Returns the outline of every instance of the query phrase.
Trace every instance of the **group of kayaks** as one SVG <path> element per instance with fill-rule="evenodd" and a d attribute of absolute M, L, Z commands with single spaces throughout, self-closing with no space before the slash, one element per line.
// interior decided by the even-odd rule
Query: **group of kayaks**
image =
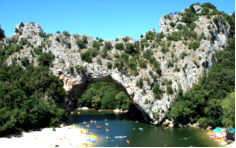
<path fill-rule="evenodd" d="M 97 137 L 93 135 L 86 135 L 90 138 L 86 139 L 86 143 L 85 143 L 79 146 L 85 147 L 89 147 L 95 143 L 97 139 Z M 118 139 L 118 138 L 122 139 L 124 138 L 128 138 L 128 136 L 114 136 L 114 138 Z M 90 123 L 96 123 L 96 120 L 93 120 L 91 119 Z M 87 122 L 83 122 L 84 125 L 85 123 L 86 127 L 90 127 L 89 123 L 88 126 L 87 124 L 86 126 Z M 96 126 L 97 129 L 101 129 L 103 127 L 101 126 Z M 130 144 L 130 141 L 128 140 L 126 140 L 127 144 Z M 108 132 L 111 130 L 107 129 L 106 128 L 106 132 Z M 143 128 L 139 127 L 139 130 L 143 130 Z M 107 126 L 110 124 L 106 123 L 104 124 Z M 110 137 L 107 137 L 107 139 L 110 139 Z M 104 120 L 107 121 L 107 119 Z M 138 122 L 137 120 L 136 122 Z"/>
<path fill-rule="evenodd" d="M 114 136 L 114 138 L 127 138 L 129 136 Z"/>

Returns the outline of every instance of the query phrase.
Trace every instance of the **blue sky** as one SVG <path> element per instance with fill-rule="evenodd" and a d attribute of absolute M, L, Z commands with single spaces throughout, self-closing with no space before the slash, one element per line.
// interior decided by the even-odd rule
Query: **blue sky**
<path fill-rule="evenodd" d="M 131 36 L 136 40 L 144 33 L 151 30 L 152 28 L 156 29 L 156 32 L 159 32 L 159 21 L 162 16 L 171 13 L 178 12 L 190 6 L 191 4 L 199 2 L 201 4 L 209 2 L 216 6 L 218 11 L 223 11 L 228 14 L 232 14 L 235 10 L 235 0 L 209 0 L 205 1 L 201 0 L 193 1 L 195 0 L 166 0 L 168 1 L 160 0 L 5 0 L 1 1 L 0 18 L 0 23 L 2 28 L 5 32 L 6 37 L 9 37 L 13 35 L 16 25 L 22 22 L 24 23 L 35 22 L 35 24 L 40 24 L 45 33 L 55 33 L 58 31 L 67 31 L 72 34 L 85 34 L 95 38 L 97 37 L 105 39 L 115 40 L 115 38 L 123 36 Z"/>

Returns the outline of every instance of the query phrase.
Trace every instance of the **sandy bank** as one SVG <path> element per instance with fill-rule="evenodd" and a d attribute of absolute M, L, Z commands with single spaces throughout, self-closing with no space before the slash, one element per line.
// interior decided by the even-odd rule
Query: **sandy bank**
<path fill-rule="evenodd" d="M 81 146 L 82 144 L 86 142 L 87 136 L 84 132 L 85 130 L 81 128 L 71 127 L 73 128 L 69 129 L 69 125 L 68 127 L 58 128 L 56 128 L 56 131 L 53 131 L 52 128 L 46 128 L 41 130 L 43 131 L 36 131 L 32 133 L 23 132 L 20 137 L 4 138 L 0 138 L 1 147 L 11 148 L 12 147 L 16 148 L 17 147 L 23 147 L 27 148 L 38 147 L 42 148 L 47 147 L 54 147 L 57 145 L 64 148 L 75 147 Z"/>

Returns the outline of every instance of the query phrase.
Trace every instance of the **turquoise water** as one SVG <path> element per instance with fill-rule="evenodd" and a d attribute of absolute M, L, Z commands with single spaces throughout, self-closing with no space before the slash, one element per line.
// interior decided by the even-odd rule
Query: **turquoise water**
<path fill-rule="evenodd" d="M 157 126 L 145 123 L 132 121 L 125 115 L 120 114 L 116 114 L 112 111 L 103 111 L 99 112 L 95 110 L 79 110 L 80 114 L 77 114 L 77 111 L 74 112 L 74 114 L 69 116 L 69 122 L 87 128 L 83 123 L 84 121 L 91 126 L 89 128 L 93 134 L 97 136 L 97 140 L 93 147 L 117 147 L 115 146 L 122 147 L 187 147 L 191 146 L 200 147 L 208 147 L 215 146 L 213 147 L 219 146 L 219 143 L 210 138 L 209 136 L 200 129 L 196 128 L 174 128 L 164 129 L 164 126 L 159 125 Z M 121 139 L 117 139 L 113 136 L 124 136 L 125 134 L 129 138 Z M 98 121 L 95 123 L 90 123 L 90 119 Z M 95 128 L 98 125 L 103 127 L 100 129 Z M 127 144 L 126 140 L 130 140 L 130 144 Z M 143 128 L 143 131 L 139 130 L 139 127 Z M 106 139 L 107 135 L 111 139 Z M 107 129 L 111 130 L 108 132 L 105 130 Z M 109 123 L 108 127 L 105 123 Z M 107 119 L 107 121 L 104 120 Z"/>

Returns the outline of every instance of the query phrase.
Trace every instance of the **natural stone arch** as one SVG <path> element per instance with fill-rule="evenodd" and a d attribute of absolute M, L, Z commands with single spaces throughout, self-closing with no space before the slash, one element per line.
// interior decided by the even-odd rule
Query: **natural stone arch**
<path fill-rule="evenodd" d="M 71 111 L 75 109 L 77 101 L 73 101 L 72 97 L 73 98 L 79 98 L 87 89 L 87 88 L 89 85 L 94 83 L 103 81 L 104 82 L 109 82 L 115 84 L 119 90 L 123 91 L 133 103 L 136 107 L 138 110 L 142 112 L 143 120 L 144 118 L 145 122 L 149 122 L 151 120 L 149 116 L 141 106 L 134 101 L 135 93 L 136 92 L 128 92 L 127 88 L 120 82 L 112 77 L 112 75 L 98 76 L 96 76 L 92 73 L 84 72 L 77 75 L 77 77 L 81 77 L 82 81 L 83 82 L 79 84 L 73 83 L 73 77 L 68 78 L 68 80 L 65 76 L 63 79 L 63 73 L 61 72 L 58 73 L 60 79 L 62 79 L 65 85 L 65 83 L 67 84 L 66 87 L 70 87 L 70 89 L 71 90 L 67 91 L 67 95 L 65 100 L 61 106 L 62 107 L 67 111 Z"/>

